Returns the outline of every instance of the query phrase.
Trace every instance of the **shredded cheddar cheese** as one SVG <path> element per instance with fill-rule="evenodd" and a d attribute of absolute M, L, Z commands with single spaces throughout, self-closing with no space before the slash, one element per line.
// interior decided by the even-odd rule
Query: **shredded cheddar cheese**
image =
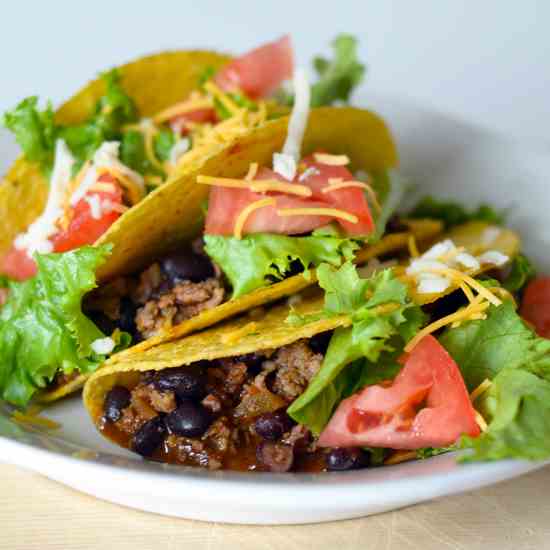
<path fill-rule="evenodd" d="M 343 210 L 332 208 L 315 208 L 317 207 L 309 208 L 305 207 L 303 208 L 285 208 L 277 210 L 277 214 L 282 217 L 297 216 L 324 216 L 342 219 L 354 224 L 358 223 L 358 217 Z"/>
<path fill-rule="evenodd" d="M 235 330 L 221 335 L 220 339 L 222 344 L 229 344 L 237 342 L 240 338 L 252 333 L 257 330 L 257 322 L 252 321 L 239 328 Z"/>
<path fill-rule="evenodd" d="M 356 181 L 344 181 L 340 178 L 329 178 L 329 185 L 323 188 L 322 191 L 323 194 L 333 191 L 345 188 L 358 188 L 367 189 L 368 187 L 365 183 Z"/>
<path fill-rule="evenodd" d="M 472 277 L 458 270 L 450 268 L 433 268 L 435 269 L 426 268 L 424 271 L 436 274 L 440 274 L 448 277 L 457 282 L 463 282 L 475 290 L 489 302 L 493 305 L 498 306 L 502 304 L 502 301 L 498 298 L 488 289 Z"/>
<path fill-rule="evenodd" d="M 241 239 L 244 226 L 250 214 L 256 210 L 269 206 L 275 206 L 277 201 L 273 198 L 265 198 L 252 203 L 247 206 L 242 210 L 237 218 L 234 229 L 234 237 L 237 239 Z"/>
<path fill-rule="evenodd" d="M 463 292 L 470 303 L 474 302 L 474 296 L 469 286 L 468 286 L 463 282 L 461 282 L 459 286 L 459 287 Z"/>
<path fill-rule="evenodd" d="M 94 191 L 112 193 L 114 192 L 116 188 L 115 188 L 114 184 L 110 183 L 101 182 L 97 182 L 90 187 L 90 191 Z"/>
<path fill-rule="evenodd" d="M 232 178 L 226 178 L 211 176 L 207 176 L 201 175 L 197 176 L 197 183 L 202 184 L 224 187 L 249 189 L 254 192 L 263 193 L 271 191 L 307 197 L 312 195 L 311 189 L 307 186 L 298 184 L 281 182 L 278 180 L 256 180 L 252 181 L 248 179 L 248 173 L 244 180 Z"/>
<path fill-rule="evenodd" d="M 116 179 L 126 191 L 127 197 L 129 201 L 132 205 L 136 204 L 143 198 L 143 194 L 142 190 L 139 185 L 130 178 L 115 168 L 109 167 L 102 167 L 99 171 L 99 177 L 101 174 L 108 173 Z"/>
<path fill-rule="evenodd" d="M 415 237 L 412 233 L 408 238 L 407 243 L 409 251 L 411 257 L 416 258 L 420 256 L 418 249 Z"/>
<path fill-rule="evenodd" d="M 258 163 L 255 162 L 250 164 L 249 169 L 244 179 L 248 181 L 249 181 L 253 180 L 256 175 L 258 171 Z"/>
<path fill-rule="evenodd" d="M 443 327 L 452 323 L 468 319 L 473 315 L 484 311 L 491 305 L 487 302 L 475 302 L 463 308 L 459 309 L 459 310 L 436 321 L 425 327 L 416 334 L 407 344 L 404 349 L 406 353 L 410 352 L 423 337 L 430 334 Z"/>
<path fill-rule="evenodd" d="M 204 86 L 205 90 L 206 90 L 215 98 L 232 114 L 236 114 L 242 109 L 224 92 L 212 81 L 208 81 Z"/>
<path fill-rule="evenodd" d="M 408 461 L 413 460 L 417 458 L 417 453 L 414 451 L 395 451 L 389 458 L 384 461 L 384 465 L 394 465 Z"/>
<path fill-rule="evenodd" d="M 322 153 L 315 153 L 314 156 L 315 161 L 321 164 L 332 166 L 343 166 L 348 165 L 350 161 L 348 155 L 334 155 Z"/>
<path fill-rule="evenodd" d="M 258 180 L 251 183 L 249 187 L 252 191 L 263 193 L 271 191 L 301 196 L 302 197 L 308 197 L 312 195 L 312 191 L 308 186 L 292 183 L 279 182 L 278 180 Z"/>
<path fill-rule="evenodd" d="M 475 415 L 475 420 L 479 427 L 482 432 L 486 432 L 488 428 L 487 422 L 485 420 L 482 415 L 478 411 L 474 409 Z"/>
<path fill-rule="evenodd" d="M 53 430 L 58 429 L 62 426 L 60 424 L 52 420 L 42 416 L 37 415 L 39 414 L 25 413 L 17 410 L 13 412 L 12 417 L 16 422 L 26 425 L 36 426 Z"/>
<path fill-rule="evenodd" d="M 471 392 L 470 396 L 470 400 L 473 402 L 479 397 L 483 394 L 492 386 L 492 382 L 488 379 L 485 379 L 480 385 Z"/>
<path fill-rule="evenodd" d="M 178 103 L 162 111 L 153 117 L 154 124 L 161 124 L 173 118 L 194 111 L 212 108 L 213 104 L 211 98 L 205 97 L 201 97 L 197 98 L 192 98 Z"/>

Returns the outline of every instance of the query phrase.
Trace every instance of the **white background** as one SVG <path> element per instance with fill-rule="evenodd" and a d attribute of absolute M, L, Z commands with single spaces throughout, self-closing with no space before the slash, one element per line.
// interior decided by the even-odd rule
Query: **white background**
<path fill-rule="evenodd" d="M 336 32 L 345 31 L 357 35 L 361 41 L 361 57 L 367 61 L 369 69 L 366 85 L 372 91 L 411 98 L 420 103 L 520 138 L 550 140 L 550 2 L 505 0 L 497 1 L 342 1 L 249 1 L 165 0 L 12 1 L 3 0 L 1 7 L 0 57 L 1 61 L 0 111 L 10 108 L 23 96 L 34 94 L 52 98 L 56 103 L 66 98 L 98 71 L 143 54 L 165 49 L 188 48 L 213 48 L 239 53 L 289 31 L 292 35 L 299 63 L 307 64 L 313 55 L 323 50 Z"/>

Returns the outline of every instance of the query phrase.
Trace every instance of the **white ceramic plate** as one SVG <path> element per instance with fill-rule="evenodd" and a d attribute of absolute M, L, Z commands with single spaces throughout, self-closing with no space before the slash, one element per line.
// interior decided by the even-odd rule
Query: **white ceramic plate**
<path fill-rule="evenodd" d="M 72 398 L 51 408 L 48 416 L 62 423 L 62 428 L 54 434 L 26 432 L 8 420 L 9 412 L 0 404 L 0 458 L 41 473 L 53 479 L 100 498 L 150 512 L 195 519 L 236 523 L 272 524 L 318 522 L 364 516 L 483 486 L 514 477 L 538 468 L 544 464 L 512 461 L 484 464 L 458 465 L 451 454 L 391 467 L 351 472 L 309 475 L 209 472 L 148 462 L 106 441 L 95 431 L 78 398 Z M 550 271 L 550 262 L 545 255 L 550 248 L 550 229 L 547 222 L 550 208 L 550 151 L 536 150 L 501 138 L 443 115 L 395 100 L 365 97 L 362 103 L 375 108 L 388 120 L 398 140 L 402 172 L 419 185 L 417 196 L 427 194 L 458 199 L 473 206 L 484 200 L 500 208 L 510 208 L 509 222 L 524 236 L 525 249 L 541 268 Z M 16 151 L 5 135 L 0 135 L 0 165 L 6 166 Z"/>

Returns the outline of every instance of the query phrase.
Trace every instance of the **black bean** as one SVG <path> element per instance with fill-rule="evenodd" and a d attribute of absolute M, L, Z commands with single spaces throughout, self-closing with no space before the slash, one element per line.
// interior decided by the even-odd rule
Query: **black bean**
<path fill-rule="evenodd" d="M 119 329 L 132 335 L 136 334 L 137 330 L 135 320 L 136 313 L 138 308 L 136 304 L 128 297 L 123 297 L 120 301 L 120 315 L 119 319 L 117 323 Z"/>
<path fill-rule="evenodd" d="M 167 255 L 161 262 L 161 270 L 168 279 L 175 282 L 179 282 L 185 280 L 189 280 L 193 282 L 201 282 L 215 275 L 214 269 L 212 264 L 208 257 L 195 254 L 188 250 Z"/>
<path fill-rule="evenodd" d="M 161 417 L 157 416 L 143 424 L 139 430 L 134 434 L 131 446 L 133 451 L 145 457 L 150 457 L 161 444 L 163 442 L 165 435 L 165 427 Z"/>
<path fill-rule="evenodd" d="M 233 359 L 237 362 L 241 362 L 245 364 L 252 373 L 258 373 L 261 369 L 262 364 L 266 357 L 255 353 L 245 354 L 246 355 L 237 356 Z"/>
<path fill-rule="evenodd" d="M 366 467 L 369 465 L 369 455 L 360 449 L 358 448 L 334 448 L 325 455 L 325 462 L 328 470 L 333 471 L 341 471 Z"/>
<path fill-rule="evenodd" d="M 166 416 L 165 422 L 169 432 L 174 434 L 192 438 L 202 436 L 208 429 L 212 421 L 212 417 L 209 411 L 199 404 L 196 404 L 190 401 L 183 401 L 175 410 Z"/>
<path fill-rule="evenodd" d="M 266 440 L 274 441 L 279 439 L 288 431 L 292 428 L 293 423 L 284 410 L 280 410 L 274 412 L 262 414 L 261 416 L 257 417 L 254 423 L 254 429 L 259 436 Z"/>
<path fill-rule="evenodd" d="M 131 398 L 131 394 L 129 390 L 122 386 L 114 386 L 107 394 L 104 403 L 104 413 L 106 419 L 112 422 L 116 422 L 121 418 L 123 409 L 129 406 Z"/>
<path fill-rule="evenodd" d="M 166 369 L 157 374 L 153 381 L 156 388 L 161 391 L 174 391 L 180 399 L 192 399 L 201 400 L 206 394 L 206 370 L 200 364 L 194 364 L 196 365 Z"/>
<path fill-rule="evenodd" d="M 281 443 L 277 443 L 269 441 L 262 441 L 257 448 L 257 456 L 258 460 L 268 467 L 270 471 L 280 473 L 289 471 L 292 467 L 294 459 L 293 447 Z"/>
<path fill-rule="evenodd" d="M 323 355 L 326 353 L 333 331 L 325 331 L 327 332 L 320 333 L 310 338 L 309 343 L 309 347 L 314 353 L 318 353 Z"/>

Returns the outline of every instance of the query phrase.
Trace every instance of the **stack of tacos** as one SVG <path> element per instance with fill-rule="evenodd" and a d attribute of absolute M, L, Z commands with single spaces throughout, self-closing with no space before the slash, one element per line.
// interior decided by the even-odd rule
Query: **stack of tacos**
<path fill-rule="evenodd" d="M 447 219 L 450 206 L 431 203 L 426 218 L 418 209 L 409 217 L 394 214 L 409 187 L 397 173 L 396 146 L 384 121 L 373 112 L 357 108 L 318 106 L 347 96 L 362 74 L 350 36 L 336 40 L 336 59 L 319 63 L 321 80 L 311 88 L 302 72 L 293 70 L 289 40 L 284 38 L 237 59 L 206 52 L 179 52 L 154 56 L 129 64 L 88 86 L 56 113 L 37 111 L 35 99 L 25 101 L 5 118 L 23 146 L 25 156 L 17 161 L 0 188 L 0 206 L 5 226 L 0 248 L 4 273 L 23 282 L 5 281 L 5 303 L 0 311 L 0 391 L 3 399 L 20 407 L 32 400 L 53 401 L 84 386 L 84 403 L 95 425 L 109 438 L 147 458 L 215 469 L 274 471 L 343 470 L 447 450 L 465 435 L 481 456 L 488 423 L 467 394 L 473 390 L 476 398 L 499 383 L 465 374 L 440 342 L 446 340 L 458 356 L 467 339 L 461 332 L 506 313 L 513 316 L 512 296 L 501 283 L 520 250 L 519 238 L 486 209 L 462 216 L 460 225 Z M 294 73 L 294 95 L 290 101 L 272 93 Z M 337 72 L 343 50 L 347 52 L 347 73 Z"/>

